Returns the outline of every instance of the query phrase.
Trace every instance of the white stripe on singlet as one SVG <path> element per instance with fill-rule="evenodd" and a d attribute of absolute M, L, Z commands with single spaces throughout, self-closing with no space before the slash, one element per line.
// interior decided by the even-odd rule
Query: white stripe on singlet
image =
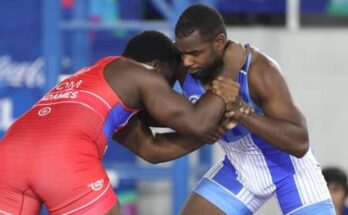
<path fill-rule="evenodd" d="M 0 210 L 0 214 L 9 215 L 13 215 L 9 213 L 2 210 Z"/>
<path fill-rule="evenodd" d="M 93 96 L 98 99 L 108 107 L 108 109 L 111 109 L 112 107 L 110 105 L 105 99 L 98 95 L 90 91 L 84 90 L 79 90 L 79 92 L 87 93 L 88 94 Z"/>
<path fill-rule="evenodd" d="M 245 187 L 241 189 L 241 191 L 235 196 L 244 203 L 252 212 L 256 212 L 269 198 L 269 197 L 262 198 L 258 196 L 255 195 L 246 188 Z"/>
<path fill-rule="evenodd" d="M 272 181 L 272 177 L 264 156 L 259 148 L 254 144 L 250 134 L 234 142 L 228 143 L 220 140 L 220 144 L 224 150 L 230 161 L 237 171 L 238 179 L 245 187 L 253 192 L 258 195 L 266 196 L 272 194 L 275 190 L 275 186 Z"/>
<path fill-rule="evenodd" d="M 325 200 L 330 198 L 330 195 L 326 185 L 326 183 L 322 175 L 321 170 L 318 163 L 315 159 L 310 149 L 305 156 L 301 159 L 291 156 L 291 160 L 294 166 L 295 172 L 294 179 L 297 186 L 300 197 L 303 204 L 306 205 Z"/>
<path fill-rule="evenodd" d="M 94 199 L 80 207 L 72 210 L 61 215 L 68 215 L 74 213 L 87 207 L 94 203 L 98 200 L 103 197 L 103 196 L 109 189 L 111 185 L 111 183 L 109 182 L 106 188 Z"/>
<path fill-rule="evenodd" d="M 96 113 L 98 112 L 93 108 L 93 107 L 86 103 L 78 101 L 61 101 L 59 102 L 46 103 L 42 104 L 36 104 L 32 107 L 45 106 L 47 106 L 60 104 L 69 103 L 75 104 L 79 104 L 88 108 L 92 110 Z"/>
<path fill-rule="evenodd" d="M 212 179 L 216 174 L 223 166 L 223 165 L 222 161 L 224 160 L 221 160 L 208 170 L 207 174 L 206 172 L 203 178 L 205 178 Z"/>

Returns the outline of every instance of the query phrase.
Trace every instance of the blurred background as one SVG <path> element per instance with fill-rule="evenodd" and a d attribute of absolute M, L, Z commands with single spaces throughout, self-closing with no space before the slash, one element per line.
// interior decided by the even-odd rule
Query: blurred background
<path fill-rule="evenodd" d="M 348 61 L 348 0 L 207 0 L 203 1 L 183 0 L 24 0 L 4 1 L 0 1 L 0 138 L 14 120 L 29 108 L 64 75 L 68 75 L 104 56 L 120 55 L 128 39 L 142 30 L 153 29 L 162 31 L 173 38 L 173 31 L 177 18 L 184 9 L 192 3 L 201 2 L 212 6 L 221 12 L 228 27 L 228 37 L 239 42 L 252 44 L 274 58 L 281 66 L 294 98 L 306 116 L 310 134 L 311 143 L 317 158 L 322 166 L 337 166 L 348 172 L 347 158 L 348 142 L 343 133 L 348 132 L 348 98 L 348 74 L 346 62 Z M 122 204 L 124 215 L 173 215 L 178 213 L 194 184 L 210 165 L 221 158 L 223 154 L 218 145 L 208 146 L 176 161 L 158 165 L 151 165 L 135 157 L 128 151 L 110 141 L 104 162 Z M 262 215 L 280 214 L 277 203 L 273 199 L 256 214 Z M 180 88 L 176 85 L 175 89 L 180 92 Z M 42 214 L 47 214 L 43 208 Z"/>

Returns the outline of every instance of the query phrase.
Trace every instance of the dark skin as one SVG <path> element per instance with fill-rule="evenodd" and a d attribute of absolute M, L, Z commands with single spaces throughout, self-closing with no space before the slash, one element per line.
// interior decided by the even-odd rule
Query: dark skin
<path fill-rule="evenodd" d="M 176 68 L 156 61 L 149 63 L 162 69 L 162 70 L 127 59 L 122 59 L 110 63 L 104 70 L 104 74 L 105 80 L 128 108 L 139 109 L 145 108 L 152 117 L 161 124 L 172 128 L 181 133 L 180 135 L 166 134 L 154 136 L 148 127 L 136 117 L 131 120 L 126 128 L 119 132 L 113 138 L 137 154 L 150 162 L 156 163 L 174 159 L 190 152 L 196 149 L 204 144 L 202 139 L 208 131 L 216 127 L 224 114 L 226 104 L 225 100 L 236 96 L 238 91 L 231 95 L 231 88 L 229 84 L 231 80 L 215 81 L 216 88 L 215 93 L 209 92 L 204 96 L 194 105 L 189 102 L 185 97 L 178 94 L 171 89 Z M 115 205 L 108 214 L 120 214 L 120 205 Z M 186 137 L 188 133 L 192 137 Z"/>
<path fill-rule="evenodd" d="M 149 115 L 155 119 L 158 123 L 172 128 L 181 133 L 175 133 L 159 134 L 154 137 L 148 126 L 136 116 L 131 119 L 126 127 L 113 136 L 114 140 L 123 145 L 139 156 L 152 163 L 156 163 L 171 160 L 184 155 L 202 146 L 207 141 L 216 141 L 216 137 L 204 138 L 206 134 L 217 128 L 225 110 L 226 102 L 234 100 L 238 92 L 239 86 L 231 85 L 232 80 L 225 79 L 221 79 L 214 81 L 215 88 L 214 93 L 210 92 L 206 93 L 195 105 L 191 104 L 186 98 L 173 91 L 171 87 L 174 78 L 173 74 L 177 68 L 157 61 L 147 63 L 162 69 L 162 70 L 146 66 L 127 59 L 112 62 L 105 68 L 104 75 L 106 80 L 110 86 L 120 98 L 127 107 L 137 109 L 145 108 Z M 119 205 L 115 205 L 109 214 L 119 214 Z M 218 138 L 221 136 L 214 134 Z M 171 67 L 172 71 L 168 71 Z"/>
<path fill-rule="evenodd" d="M 209 92 L 194 106 L 184 97 L 173 91 L 167 81 L 162 75 L 159 70 L 152 67 L 148 67 L 130 60 L 125 59 L 111 62 L 105 70 L 104 74 L 106 80 L 111 87 L 117 94 L 127 107 L 137 109 L 145 108 L 154 119 L 160 123 L 174 129 L 179 132 L 185 134 L 190 134 L 197 137 L 203 136 L 208 131 L 217 125 L 223 114 L 225 109 L 225 102 L 218 96 L 211 92 Z"/>
<path fill-rule="evenodd" d="M 151 163 L 155 164 L 168 161 L 173 160 L 189 153 L 201 147 L 207 142 L 202 139 L 174 132 L 172 133 L 162 133 L 154 135 L 148 126 L 139 117 L 135 116 L 129 122 L 126 127 L 116 134 L 114 134 L 113 139 L 130 150 L 137 155 L 147 161 Z M 213 139 L 214 143 L 219 139 Z"/>
<path fill-rule="evenodd" d="M 297 157 L 301 157 L 308 151 L 308 135 L 305 120 L 303 115 L 295 105 L 285 81 L 281 73 L 280 67 L 270 58 L 256 49 L 252 47 L 252 59 L 248 78 L 249 86 L 249 90 L 251 97 L 256 104 L 264 110 L 265 115 L 261 115 L 254 113 L 247 115 L 243 114 L 237 109 L 233 109 L 234 118 L 240 121 L 240 123 L 264 139 L 270 144 L 277 148 Z M 184 53 L 194 52 L 197 49 L 192 45 L 192 41 L 207 43 L 197 34 L 194 33 L 186 38 L 177 38 L 176 43 L 178 49 Z M 186 64 L 190 67 L 199 67 L 207 56 L 203 54 L 196 56 L 183 54 L 183 62 L 188 62 L 184 59 L 189 57 L 192 65 Z M 239 53 L 234 50 L 228 48 L 224 56 L 225 68 L 228 69 L 230 60 L 239 54 L 245 54 L 241 49 Z M 199 78 L 207 89 L 208 86 L 204 79 Z M 209 77 L 216 77 L 216 72 L 212 72 Z M 216 40 L 220 40 L 224 36 L 218 35 Z M 236 74 L 232 74 L 232 77 L 236 78 Z M 231 112 L 226 115 L 230 116 Z"/>
<path fill-rule="evenodd" d="M 156 163 L 169 161 L 178 158 L 195 150 L 207 143 L 213 143 L 217 141 L 226 130 L 224 126 L 217 123 L 214 126 L 214 122 L 210 121 L 212 129 L 201 134 L 200 136 L 194 135 L 190 132 L 184 133 L 177 129 L 176 128 L 177 133 L 165 133 L 154 135 L 148 127 L 150 125 L 159 127 L 163 127 L 166 123 L 154 121 L 150 111 L 147 109 L 142 111 L 131 119 L 125 128 L 113 135 L 113 139 L 120 144 L 126 147 L 145 160 L 151 163 Z M 216 94 L 221 94 L 226 89 L 233 93 L 222 96 L 229 101 L 233 101 L 237 95 L 239 90 L 239 85 L 229 79 L 219 79 L 212 81 Z M 157 61 L 149 62 L 146 64 L 156 66 L 159 68 L 174 68 L 173 66 L 169 66 Z M 163 72 L 166 70 L 161 70 L 163 75 L 167 77 L 167 82 L 170 84 L 174 83 L 172 79 L 174 77 Z M 243 57 L 235 59 L 235 64 L 241 66 L 245 59 Z M 200 99 L 194 106 L 201 105 L 202 99 Z M 196 124 L 193 126 L 198 127 L 203 126 L 200 124 Z M 206 104 L 204 108 L 210 108 Z M 184 101 L 188 101 L 186 97 Z M 213 111 L 217 110 L 211 109 Z"/>
<path fill-rule="evenodd" d="M 309 148 L 307 127 L 304 116 L 295 105 L 285 81 L 281 73 L 281 69 L 271 58 L 254 48 L 251 48 L 252 58 L 248 76 L 249 90 L 251 97 L 256 104 L 264 110 L 264 116 L 253 112 L 249 109 L 245 114 L 245 102 L 241 102 L 242 106 L 231 105 L 231 109 L 224 115 L 230 118 L 234 123 L 238 122 L 265 140 L 274 147 L 279 149 L 299 158 L 305 155 Z M 225 35 L 221 34 L 211 41 L 207 41 L 200 35 L 199 31 L 196 31 L 189 36 L 182 38 L 176 38 L 176 44 L 177 48 L 182 54 L 183 63 L 194 72 L 194 68 L 203 68 L 209 66 L 206 62 L 214 62 L 214 55 L 218 61 L 221 54 L 219 49 L 215 49 L 215 54 L 212 47 L 217 46 L 216 43 L 227 43 Z M 201 215 L 220 214 L 224 214 L 223 212 L 208 201 L 198 195 L 193 193 L 189 198 L 181 212 L 182 215 L 193 215 L 197 214 Z M 244 54 L 245 50 L 232 50 L 227 48 L 223 57 L 224 69 L 229 69 L 234 67 L 230 62 L 235 56 Z M 207 84 L 209 80 L 217 76 L 219 71 L 217 70 L 211 70 L 204 74 L 200 74 L 196 76 L 201 82 L 205 88 L 209 88 Z M 186 72 L 181 73 L 181 77 L 186 77 Z M 235 78 L 237 74 L 232 73 L 230 77 Z"/>
<path fill-rule="evenodd" d="M 219 124 L 216 122 L 209 120 L 204 122 L 210 123 L 210 130 L 207 130 L 199 136 L 195 135 L 191 132 L 186 130 L 181 131 L 177 129 L 174 129 L 179 133 L 166 133 L 158 134 L 154 136 L 152 132 L 148 127 L 150 125 L 159 127 L 163 127 L 165 125 L 166 121 L 153 120 L 151 110 L 146 109 L 133 118 L 123 130 L 113 135 L 113 139 L 120 144 L 126 147 L 145 160 L 152 163 L 166 162 L 177 158 L 189 153 L 197 149 L 207 143 L 213 143 L 220 139 L 226 129 L 224 124 Z M 236 83 L 228 78 L 220 78 L 212 81 L 209 86 L 212 85 L 216 94 L 222 94 L 225 89 L 228 89 L 231 94 L 226 94 L 224 97 L 226 103 L 234 101 L 239 91 L 239 84 Z M 221 75 L 228 77 L 231 70 L 237 72 L 244 62 L 246 56 L 241 56 L 233 59 L 235 67 L 224 70 Z M 173 66 L 169 66 L 155 60 L 146 64 L 156 66 L 159 68 L 177 68 Z M 174 83 L 172 79 L 177 77 L 169 75 L 162 69 L 162 74 L 167 77 L 168 84 Z M 195 121 L 192 126 L 196 127 L 200 127 L 203 125 Z M 194 105 L 197 106 L 202 105 L 202 98 Z M 211 111 L 217 111 L 214 108 L 204 105 L 207 108 L 212 108 Z M 220 46 L 221 50 L 223 50 L 225 46 Z M 234 46 L 231 49 L 239 48 Z M 188 101 L 186 97 L 184 101 Z M 183 70 L 187 68 L 180 68 Z"/>

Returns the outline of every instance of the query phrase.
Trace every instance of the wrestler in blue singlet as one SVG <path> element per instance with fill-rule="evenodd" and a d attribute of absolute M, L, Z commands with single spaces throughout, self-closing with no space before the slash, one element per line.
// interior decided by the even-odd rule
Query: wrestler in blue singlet
<path fill-rule="evenodd" d="M 254 133 L 241 125 L 237 125 L 236 127 L 228 131 L 219 142 L 225 153 L 224 158 L 209 170 L 206 174 L 199 182 L 194 190 L 195 193 L 205 198 L 227 214 L 229 215 L 242 214 L 253 214 L 269 199 L 275 195 L 283 214 L 292 215 L 330 215 L 335 213 L 325 181 L 322 175 L 320 166 L 313 155 L 311 148 L 305 156 L 299 159 L 270 145 Z M 256 113 L 263 114 L 263 110 L 254 103 L 249 95 L 248 80 L 248 72 L 253 54 L 249 53 L 245 64 L 237 76 L 237 80 L 240 85 L 240 95 L 247 104 L 254 108 Z M 192 102 L 197 101 L 205 92 L 204 88 L 200 82 L 187 73 L 183 87 L 184 95 L 188 97 Z"/>

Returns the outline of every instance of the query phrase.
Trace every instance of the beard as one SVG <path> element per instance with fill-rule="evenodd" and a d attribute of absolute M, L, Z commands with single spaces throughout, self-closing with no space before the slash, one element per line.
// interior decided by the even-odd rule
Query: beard
<path fill-rule="evenodd" d="M 217 75 L 217 71 L 222 65 L 222 60 L 218 58 L 205 68 L 203 68 L 196 72 L 192 74 L 193 78 L 203 80 L 201 81 L 206 81 L 210 79 L 211 78 L 215 77 Z"/>

